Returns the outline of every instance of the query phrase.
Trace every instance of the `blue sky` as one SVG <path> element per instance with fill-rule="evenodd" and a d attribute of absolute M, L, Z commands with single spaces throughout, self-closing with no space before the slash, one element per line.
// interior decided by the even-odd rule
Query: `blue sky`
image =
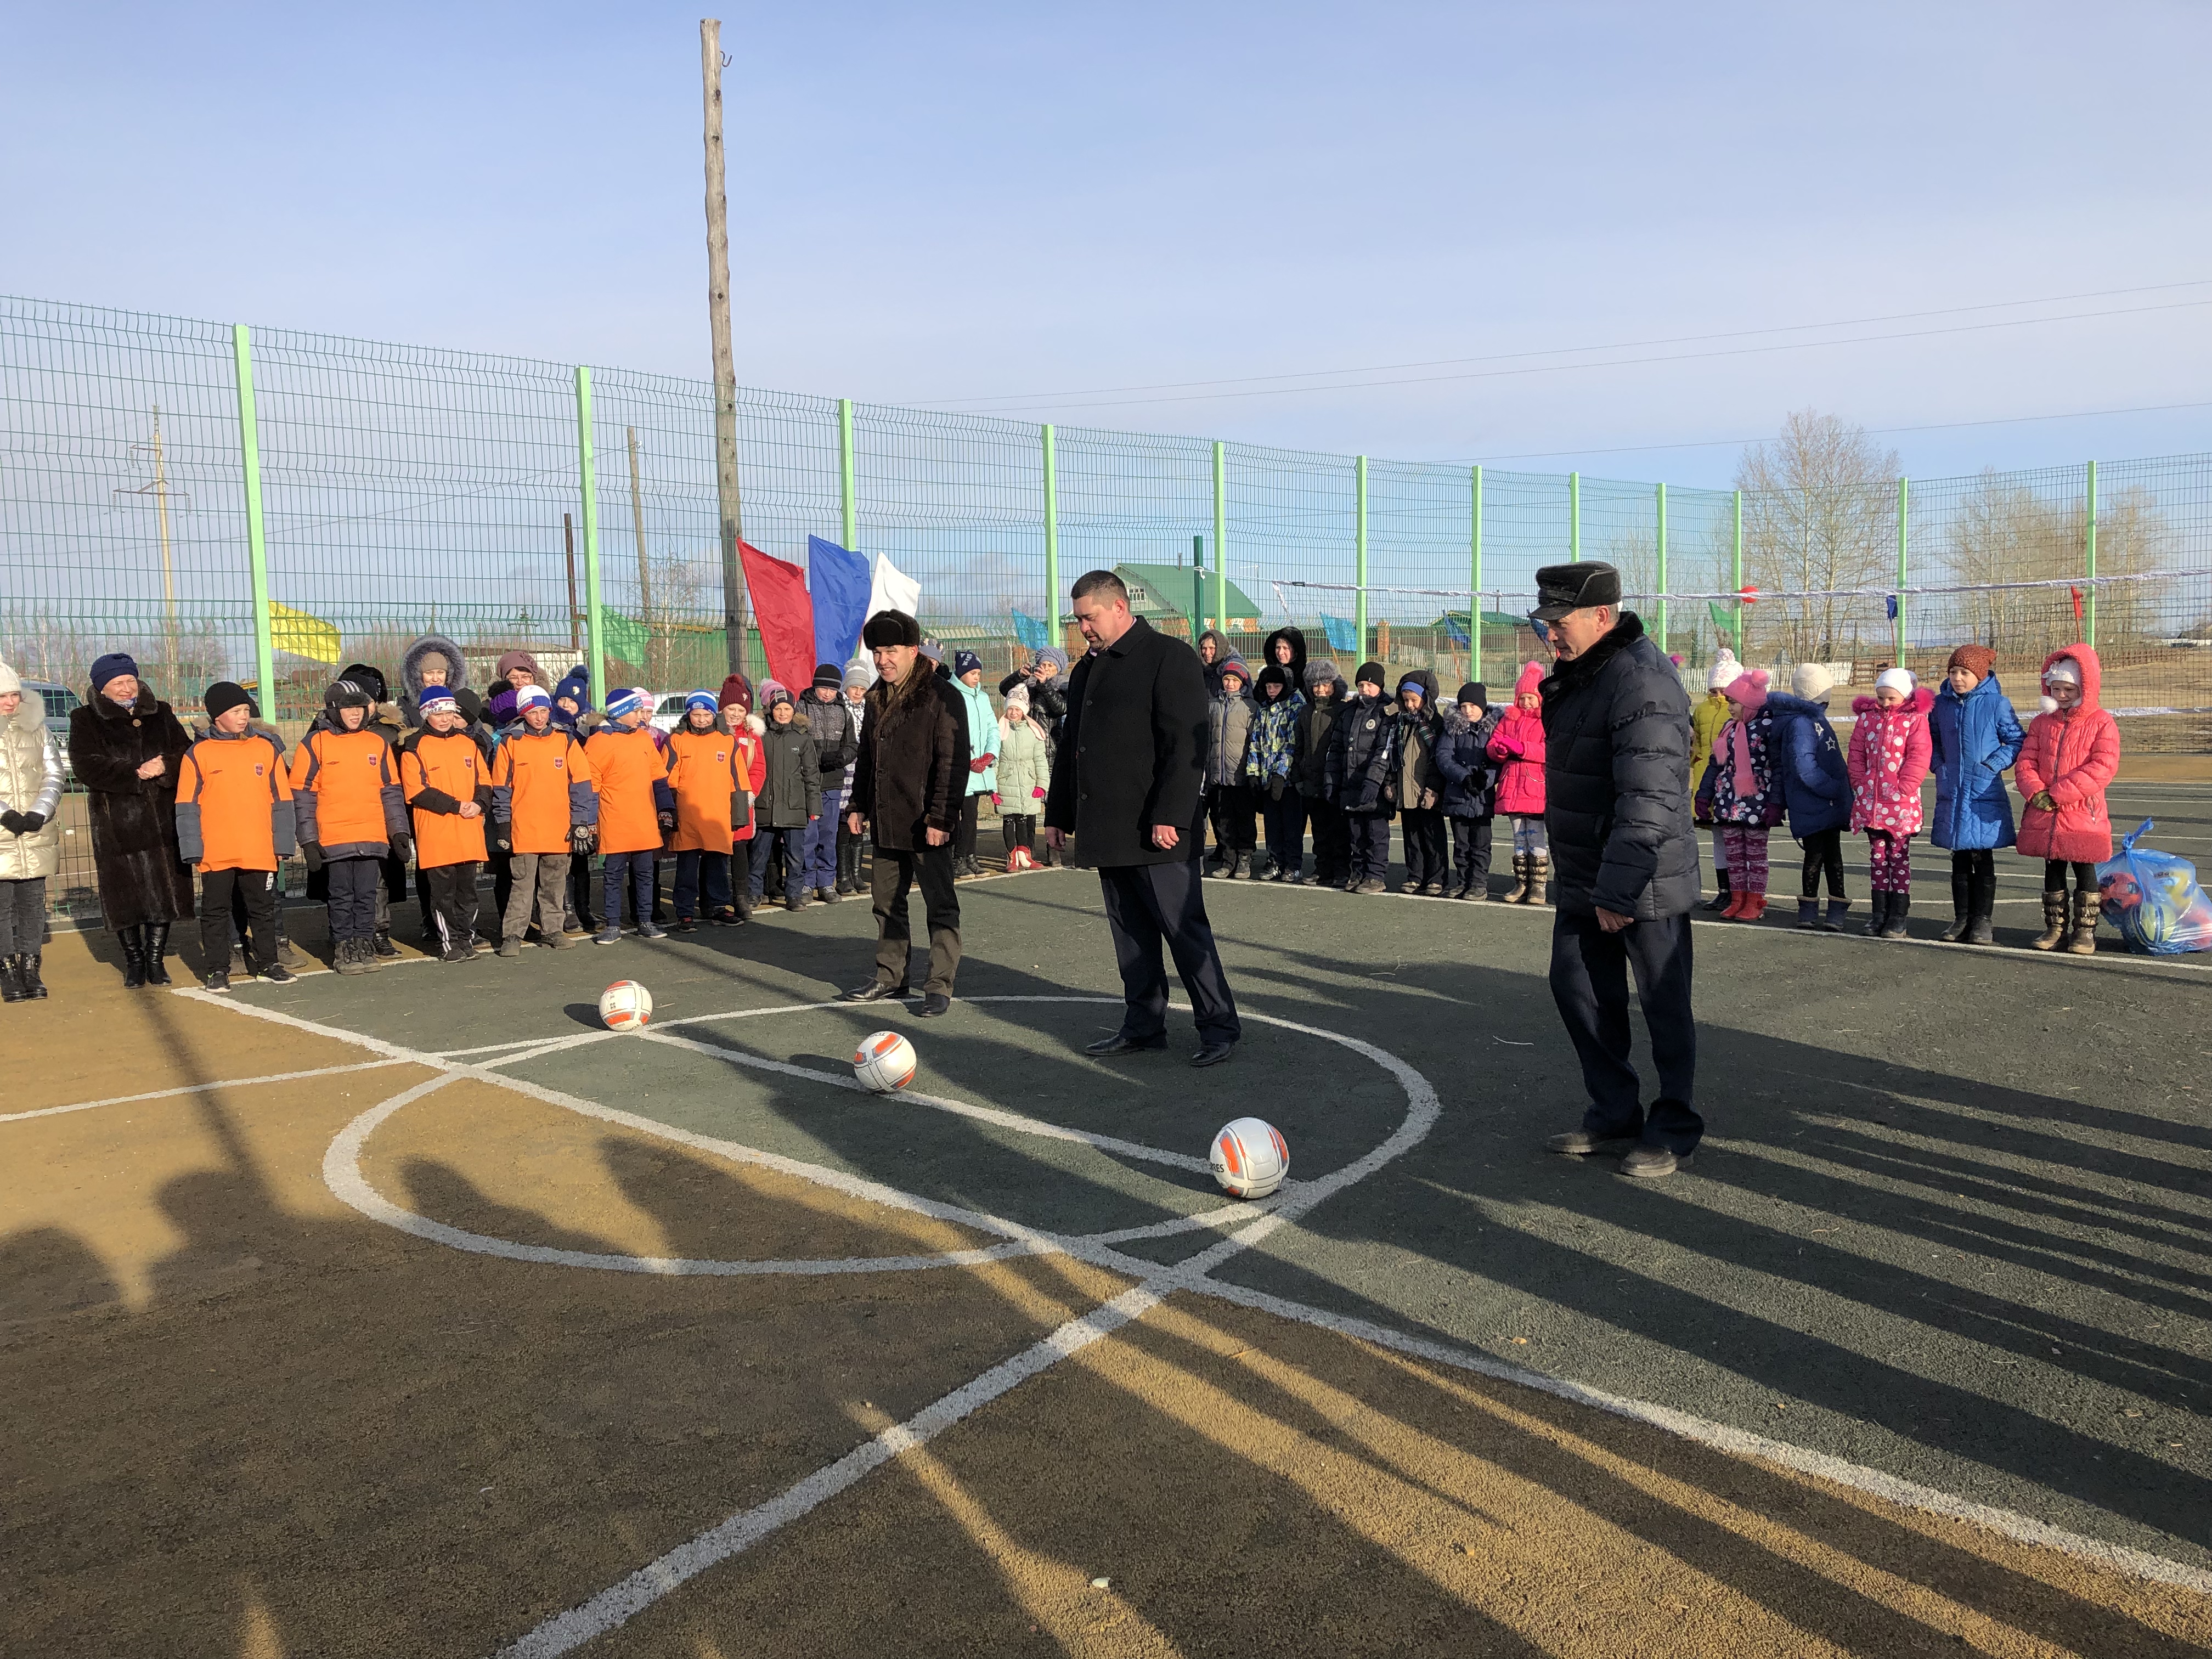
<path fill-rule="evenodd" d="M 821 6 L 726 9 L 738 378 L 753 385 L 1323 449 L 1723 484 L 1736 447 L 1654 447 L 1764 434 L 1806 405 L 1898 432 L 1883 436 L 1917 475 L 2212 448 L 2212 407 L 2002 425 L 1945 423 L 2212 400 L 2212 107 L 2202 93 L 2212 11 L 2196 4 L 1771 7 L 1121 4 L 1109 8 Z M 6 15 L 3 292 L 697 376 L 707 373 L 696 6 L 33 6 L 15 0 Z M 1340 378 L 1316 390 L 1220 398 L 1246 385 L 1097 390 L 1501 357 Z M 1797 335 L 1745 331 L 1911 313 L 1949 313 Z M 1694 336 L 1732 337 L 1560 356 L 1525 355 Z M 1751 348 L 1881 333 L 1916 337 L 1788 351 Z"/>

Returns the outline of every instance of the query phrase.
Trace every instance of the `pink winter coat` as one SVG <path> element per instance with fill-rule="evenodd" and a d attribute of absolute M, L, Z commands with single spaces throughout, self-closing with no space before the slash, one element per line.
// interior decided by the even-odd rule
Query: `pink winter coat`
<path fill-rule="evenodd" d="M 1929 717 L 1935 695 L 1923 685 L 1897 708 L 1885 711 L 1872 696 L 1855 698 L 1851 706 L 1856 719 L 1848 751 L 1847 768 L 1852 792 L 1850 826 L 1853 832 L 1877 829 L 1903 838 L 1917 833 L 1923 824 L 1922 785 L 1929 775 L 1932 753 Z"/>
<path fill-rule="evenodd" d="M 1543 666 L 1531 661 L 1522 669 L 1514 686 L 1515 702 L 1506 710 L 1486 748 L 1491 757 L 1505 763 L 1501 769 L 1496 798 L 1496 812 L 1509 816 L 1540 817 L 1546 811 L 1546 737 L 1540 713 L 1521 709 L 1518 697 L 1538 690 L 1544 677 Z"/>
<path fill-rule="evenodd" d="M 2015 782 L 2024 799 L 2046 791 L 2057 804 L 2056 812 L 2024 805 L 2017 840 L 2019 849 L 2029 857 L 2076 862 L 2100 862 L 2112 857 L 2113 845 L 2105 791 L 2118 772 L 2122 746 L 2115 717 L 2100 705 L 2101 667 L 2093 647 L 2077 644 L 2052 653 L 2043 665 L 2045 672 L 2062 659 L 2071 658 L 2082 678 L 2082 699 L 2070 710 L 2042 712 L 2033 720 L 2015 767 Z"/>

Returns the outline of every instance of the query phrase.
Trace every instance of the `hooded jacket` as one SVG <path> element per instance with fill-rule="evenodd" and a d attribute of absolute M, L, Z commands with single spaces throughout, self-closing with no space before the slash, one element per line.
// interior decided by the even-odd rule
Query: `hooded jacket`
<path fill-rule="evenodd" d="M 1554 900 L 1561 914 L 1588 915 L 1601 908 L 1649 922 L 1686 913 L 1699 898 L 1699 851 L 1688 788 L 1689 700 L 1674 666 L 1646 635 L 1638 616 L 1626 611 L 1616 627 L 1579 657 L 1561 660 L 1540 688 L 1546 744 L 1547 826 L 1550 840 Z"/>
<path fill-rule="evenodd" d="M 191 742 L 170 708 L 142 680 L 138 696 L 127 708 L 112 702 L 96 688 L 88 688 L 85 702 L 70 713 L 69 745 L 70 769 L 85 788 L 103 919 L 111 929 L 187 918 L 196 914 L 192 874 L 180 856 L 174 810 L 179 764 Z M 166 762 L 162 770 L 149 779 L 137 776 L 137 768 L 158 756 Z"/>
<path fill-rule="evenodd" d="M 1448 817 L 1481 819 L 1495 817 L 1498 768 L 1487 751 L 1490 740 L 1504 718 L 1504 708 L 1494 704 L 1486 708 L 1480 720 L 1469 721 L 1455 702 L 1443 708 L 1436 748 L 1436 765 L 1445 781 L 1441 808 Z"/>
<path fill-rule="evenodd" d="M 1931 762 L 1937 791 L 1930 838 L 1936 847 L 1957 850 L 1976 850 L 2011 846 L 2015 839 L 2010 799 L 2003 774 L 2014 764 L 2026 737 L 1993 672 L 1962 696 L 1947 682 L 1936 696 L 1929 718 Z"/>
<path fill-rule="evenodd" d="M 1269 700 L 1255 700 L 1255 714 L 1248 747 L 1247 781 L 1279 799 L 1282 788 L 1297 788 L 1297 776 L 1302 759 L 1300 743 L 1307 701 L 1298 690 L 1287 689 Z"/>
<path fill-rule="evenodd" d="M 1224 635 L 1216 629 L 1208 629 L 1202 631 L 1193 643 L 1200 656 L 1209 696 L 1219 691 L 1219 672 L 1222 665 L 1236 655 Z M 1212 661 L 1206 662 L 1202 646 L 1210 638 L 1215 647 Z"/>
<path fill-rule="evenodd" d="M 1874 696 L 1856 697 L 1851 706 L 1856 719 L 1849 748 L 1846 765 L 1852 792 L 1850 825 L 1853 831 L 1880 830 L 1900 838 L 1910 837 L 1923 827 L 1922 787 L 1929 773 L 1931 744 L 1928 720 L 1935 694 L 1921 685 L 1899 707 L 1885 711 Z"/>
<path fill-rule="evenodd" d="M 2042 667 L 2045 673 L 2062 659 L 2072 659 L 2081 675 L 2081 698 L 2071 709 L 2047 708 L 2032 721 L 2016 763 L 2015 781 L 2025 802 L 2039 793 L 2048 793 L 2056 805 L 2056 811 L 2023 804 L 2016 843 L 2021 854 L 2050 860 L 2100 862 L 2112 858 L 2113 845 L 2106 795 L 2120 763 L 2121 740 L 2115 716 L 2100 707 L 2101 665 L 2093 647 L 2075 644 L 2050 653 Z"/>
<path fill-rule="evenodd" d="M 0 826 L 0 880 L 27 880 L 52 876 L 58 872 L 60 830 L 56 820 L 66 778 L 61 754 L 46 728 L 45 702 L 36 690 L 25 690 L 15 671 L 0 663 L 0 693 L 21 692 L 23 700 L 14 715 L 0 719 L 0 810 L 27 814 L 36 812 L 44 820 L 35 830 L 18 836 Z"/>
<path fill-rule="evenodd" d="M 277 739 L 250 726 L 234 736 L 215 729 L 194 744 L 179 763 L 176 813 L 181 856 L 204 872 L 237 869 L 276 872 L 280 858 L 297 853 L 296 821 L 292 792 Z"/>
<path fill-rule="evenodd" d="M 1701 786 L 1705 769 L 1712 763 L 1713 745 L 1722 726 L 1729 717 L 1728 699 L 1723 691 L 1712 689 L 1693 708 L 1691 781 L 1693 796 Z"/>
<path fill-rule="evenodd" d="M 1334 726 L 1350 692 L 1340 675 L 1329 677 L 1325 683 L 1334 688 L 1327 699 L 1318 696 L 1318 687 L 1325 682 L 1310 672 L 1301 678 L 1307 704 L 1300 714 L 1298 761 L 1293 775 L 1300 793 L 1311 804 L 1326 800 L 1328 759 Z"/>
<path fill-rule="evenodd" d="M 1765 707 L 1773 721 L 1774 766 L 1780 782 L 1791 836 L 1801 841 L 1847 825 L 1850 814 L 1851 785 L 1845 757 L 1830 724 L 1826 703 L 1770 691 Z"/>
<path fill-rule="evenodd" d="M 1525 693 L 1540 691 L 1545 678 L 1541 665 L 1532 662 L 1526 664 L 1516 680 L 1512 702 L 1492 732 L 1487 749 L 1492 758 L 1501 763 L 1495 797 L 1497 812 L 1516 817 L 1542 817 L 1547 808 L 1546 769 L 1547 762 L 1546 723 L 1542 712 L 1522 709 L 1519 700 Z"/>
<path fill-rule="evenodd" d="M 1437 810 L 1446 780 L 1435 762 L 1435 747 L 1442 730 L 1437 681 L 1432 671 L 1416 668 L 1400 677 L 1401 688 L 1408 680 L 1419 688 L 1422 702 L 1417 710 L 1405 704 L 1398 693 L 1391 700 L 1397 709 L 1399 757 L 1395 795 L 1407 810 Z"/>
<path fill-rule="evenodd" d="M 1372 698 L 1357 695 L 1344 707 L 1333 726 L 1325 773 L 1325 793 L 1340 811 L 1349 813 L 1392 813 L 1397 805 L 1398 712 L 1394 700 L 1379 695 Z"/>
<path fill-rule="evenodd" d="M 1285 626 L 1276 629 L 1267 636 L 1261 653 L 1261 669 L 1279 665 L 1276 647 L 1278 641 L 1286 642 L 1291 651 L 1288 666 L 1292 689 L 1302 688 L 1308 656 L 1306 643 L 1302 629 L 1294 626 Z"/>
<path fill-rule="evenodd" d="M 433 634 L 422 636 L 409 647 L 402 660 L 402 690 L 397 705 L 404 724 L 411 730 L 419 730 L 424 726 L 418 702 L 423 688 L 422 672 L 424 665 L 434 659 L 442 659 L 447 677 L 443 684 L 446 690 L 456 692 L 465 685 L 465 663 L 460 647 L 448 638 Z"/>
<path fill-rule="evenodd" d="M 988 756 L 992 762 L 979 770 L 969 770 L 964 793 L 972 796 L 988 795 L 997 791 L 995 762 L 998 737 L 998 718 L 981 683 L 972 687 L 956 677 L 950 682 L 952 690 L 960 698 L 967 728 L 968 748 L 970 760 Z"/>
<path fill-rule="evenodd" d="M 761 774 L 754 805 L 757 825 L 763 830 L 803 830 L 811 819 L 819 817 L 822 806 L 821 779 L 810 717 L 801 706 L 793 702 L 792 719 L 781 724 L 773 718 L 773 704 L 761 730 Z"/>
<path fill-rule="evenodd" d="M 969 775 L 966 706 L 948 681 L 938 678 L 927 659 L 918 656 L 905 679 L 895 685 L 881 678 L 866 690 L 859 755 L 848 810 L 868 820 L 872 845 L 882 850 L 907 853 L 927 852 L 928 829 L 949 835 L 957 829 Z"/>
<path fill-rule="evenodd" d="M 1056 647 L 1046 647 L 1033 653 L 1032 662 L 1048 666 L 1050 673 L 1033 678 L 1019 669 L 1003 677 L 998 690 L 1002 700 L 1017 684 L 1027 684 L 1030 691 L 1031 717 L 1042 729 L 1048 742 L 1056 742 L 1067 709 L 1068 668 L 1066 653 Z"/>
<path fill-rule="evenodd" d="M 1048 789 L 1049 748 L 1044 730 L 1033 716 L 1016 720 L 1002 714 L 994 745 L 998 755 L 995 769 L 1001 813 L 1032 817 L 1041 814 Z"/>
<path fill-rule="evenodd" d="M 1208 738 L 1205 782 L 1208 793 L 1247 784 L 1246 768 L 1252 727 L 1258 711 L 1247 689 L 1231 697 L 1217 678 L 1208 705 Z"/>

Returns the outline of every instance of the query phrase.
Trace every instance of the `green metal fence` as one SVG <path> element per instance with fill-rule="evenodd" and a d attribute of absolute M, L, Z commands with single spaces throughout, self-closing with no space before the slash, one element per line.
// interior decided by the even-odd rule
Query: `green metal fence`
<path fill-rule="evenodd" d="M 1037 626 L 1065 641 L 1065 587 L 1083 569 L 1121 567 L 1139 581 L 1156 623 L 1184 636 L 1216 626 L 1249 654 L 1282 623 L 1306 628 L 1315 653 L 1506 683 L 1538 644 L 1525 621 L 1537 565 L 1580 556 L 1618 563 L 1650 628 L 1695 672 L 1725 642 L 1748 663 L 1847 662 L 1858 683 L 1893 659 L 1929 672 L 1962 639 L 1994 644 L 2014 694 L 2027 702 L 2044 652 L 2087 636 L 2106 653 L 2107 705 L 2190 712 L 2130 718 L 2131 748 L 2212 750 L 2212 457 L 2191 456 L 1844 487 L 1793 499 L 1018 422 L 747 389 L 738 395 L 745 539 L 802 565 L 811 534 L 890 560 L 921 584 L 924 625 L 1000 667 Z M 366 659 L 394 676 L 406 642 L 433 629 L 462 644 L 476 684 L 509 647 L 665 692 L 718 684 L 730 658 L 717 532 L 711 386 L 700 381 L 19 300 L 0 300 L 0 659 L 78 694 L 94 654 L 130 649 L 161 692 L 185 708 L 217 677 L 253 683 L 282 726 L 304 724 L 342 665 Z M 73 848 L 58 898 L 90 903 L 88 860 Z"/>

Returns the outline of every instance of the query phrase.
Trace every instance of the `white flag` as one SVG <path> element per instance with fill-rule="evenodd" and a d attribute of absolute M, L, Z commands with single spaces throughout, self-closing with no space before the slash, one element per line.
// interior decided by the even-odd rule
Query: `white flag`
<path fill-rule="evenodd" d="M 869 617 L 888 610 L 897 610 L 919 618 L 920 583 L 899 572 L 886 555 L 878 554 L 874 566 L 866 613 Z"/>

